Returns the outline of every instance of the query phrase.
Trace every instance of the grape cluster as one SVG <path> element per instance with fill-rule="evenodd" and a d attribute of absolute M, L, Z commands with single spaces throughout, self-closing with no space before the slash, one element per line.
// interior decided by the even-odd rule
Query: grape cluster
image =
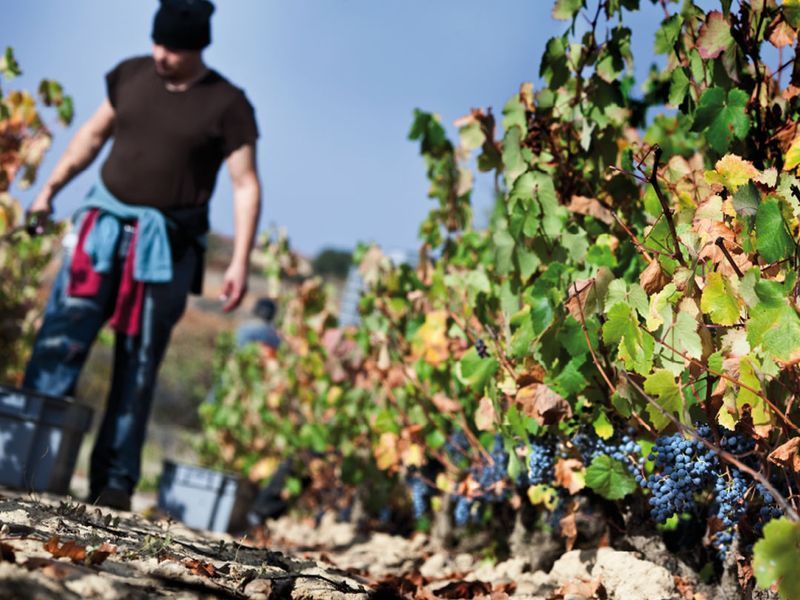
<path fill-rule="evenodd" d="M 555 447 L 551 440 L 536 438 L 530 442 L 529 446 L 527 482 L 530 485 L 547 484 L 553 480 L 554 459 Z"/>
<path fill-rule="evenodd" d="M 498 502 L 504 500 L 506 495 L 504 492 L 499 494 L 495 488 L 496 484 L 506 479 L 509 459 L 508 453 L 504 449 L 502 437 L 498 434 L 494 440 L 493 448 L 490 457 L 490 461 L 484 461 L 482 465 L 473 471 L 476 480 L 480 486 L 482 493 L 479 499 L 491 502 Z"/>
<path fill-rule="evenodd" d="M 716 517 L 721 521 L 723 528 L 712 536 L 711 542 L 721 559 L 725 559 L 734 540 L 736 526 L 747 511 L 749 504 L 746 495 L 750 482 L 740 470 L 733 466 L 729 466 L 727 476 L 723 473 L 719 473 L 715 476 L 713 493 Z M 754 442 L 746 437 L 733 434 L 721 438 L 719 442 L 721 448 L 737 456 L 743 462 L 749 466 L 755 466 L 753 456 L 742 456 L 751 452 L 754 448 Z"/>
<path fill-rule="evenodd" d="M 464 459 L 469 449 L 469 442 L 463 430 L 459 429 L 449 435 L 444 447 L 445 452 L 451 462 L 457 463 Z"/>
<path fill-rule="evenodd" d="M 720 558 L 724 560 L 734 539 L 735 528 L 739 521 L 746 512 L 748 505 L 745 495 L 749 486 L 742 473 L 738 469 L 732 468 L 729 479 L 719 473 L 715 478 L 714 489 L 714 496 L 716 508 L 716 516 L 722 523 L 724 528 L 713 535 L 711 541 L 712 545 L 717 551 Z"/>
<path fill-rule="evenodd" d="M 592 428 L 585 428 L 572 437 L 572 442 L 578 450 L 585 465 L 590 465 L 593 460 L 599 456 L 606 455 L 622 463 L 634 477 L 639 476 L 641 471 L 639 462 L 632 458 L 641 454 L 641 449 L 638 443 L 631 437 L 632 431 L 627 432 L 621 436 L 613 436 L 610 440 L 605 440 L 597 435 Z"/>
<path fill-rule="evenodd" d="M 413 512 L 416 519 L 419 519 L 425 515 L 428 509 L 429 503 L 429 499 L 433 491 L 428 483 L 418 476 L 411 476 L 408 481 L 408 486 L 410 490 L 412 503 Z"/>
<path fill-rule="evenodd" d="M 454 512 L 454 521 L 457 526 L 461 527 L 467 524 L 469 520 L 471 509 L 473 502 L 468 498 L 464 496 L 457 496 Z"/>
<path fill-rule="evenodd" d="M 759 519 L 755 526 L 755 533 L 760 534 L 764 526 L 771 520 L 782 516 L 783 512 L 775 501 L 773 495 L 760 483 L 756 483 L 756 491 L 762 501 L 762 505 L 759 509 Z M 787 490 L 782 490 L 787 498 L 791 493 L 785 493 Z"/>
<path fill-rule="evenodd" d="M 485 343 L 482 339 L 478 339 L 475 344 L 475 348 L 477 353 L 480 358 L 488 358 L 489 354 L 487 347 Z"/>
<path fill-rule="evenodd" d="M 496 434 L 489 460 L 483 460 L 480 465 L 475 466 L 470 469 L 470 473 L 480 488 L 480 492 L 471 498 L 461 495 L 455 496 L 456 504 L 453 515 L 455 524 L 460 527 L 466 524 L 471 516 L 476 520 L 479 516 L 474 506 L 481 502 L 498 503 L 503 501 L 509 496 L 506 488 L 497 489 L 497 484 L 507 479 L 509 456 L 504 448 L 502 436 Z"/>
<path fill-rule="evenodd" d="M 707 487 L 714 476 L 718 461 L 716 455 L 699 440 L 688 440 L 678 433 L 659 437 L 648 459 L 654 461 L 658 474 L 652 474 L 645 480 L 641 474 L 637 474 L 636 479 L 639 484 L 648 488 L 652 494 L 649 502 L 651 506 L 651 516 L 659 523 L 663 523 L 676 512 L 691 511 L 696 508 L 694 494 Z M 707 426 L 700 426 L 697 430 L 703 438 L 711 435 Z"/>

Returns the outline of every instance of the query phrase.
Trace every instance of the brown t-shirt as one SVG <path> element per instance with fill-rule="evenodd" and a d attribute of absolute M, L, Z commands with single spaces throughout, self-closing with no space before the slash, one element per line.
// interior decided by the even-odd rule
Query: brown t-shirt
<path fill-rule="evenodd" d="M 208 203 L 213 191 L 220 166 L 227 156 L 245 144 L 254 144 L 258 136 L 254 110 L 243 92 L 213 70 L 184 92 L 170 92 L 156 72 L 152 57 L 146 56 L 123 61 L 106 75 L 108 98 L 115 111 L 112 149 L 101 170 L 102 181 L 117 198 L 127 203 L 170 209 L 202 206 Z"/>

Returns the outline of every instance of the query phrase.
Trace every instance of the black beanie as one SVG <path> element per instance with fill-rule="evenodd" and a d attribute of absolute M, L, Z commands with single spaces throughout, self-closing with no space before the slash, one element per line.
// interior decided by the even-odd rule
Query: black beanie
<path fill-rule="evenodd" d="M 161 0 L 161 5 L 155 16 L 153 24 L 152 38 L 155 43 L 176 50 L 201 50 L 211 43 L 210 18 L 214 10 L 213 4 L 207 0 Z"/>

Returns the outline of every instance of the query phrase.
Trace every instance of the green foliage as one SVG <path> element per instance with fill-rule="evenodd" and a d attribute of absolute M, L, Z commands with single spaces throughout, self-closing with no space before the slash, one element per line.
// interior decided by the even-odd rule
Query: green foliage
<path fill-rule="evenodd" d="M 781 518 L 772 521 L 765 526 L 763 537 L 754 547 L 753 568 L 758 585 L 764 589 L 776 585 L 783 599 L 792 600 L 800 599 L 800 573 L 797 568 L 797 557 L 800 552 L 800 523 Z"/>
<path fill-rule="evenodd" d="M 660 433 L 708 422 L 723 437 L 731 429 L 758 442 L 751 458 L 763 474 L 787 475 L 767 454 L 798 432 L 796 360 L 800 359 L 796 241 L 800 224 L 799 183 L 793 172 L 800 162 L 794 124 L 800 113 L 800 97 L 784 90 L 775 69 L 762 62 L 760 51 L 777 27 L 797 28 L 790 5 L 725 3 L 707 14 L 693 3 L 664 3 L 665 17 L 654 42 L 656 51 L 668 56 L 664 72 L 651 71 L 643 97 L 636 96 L 626 12 L 638 9 L 638 1 L 559 2 L 553 8 L 557 19 L 584 19 L 589 25 L 578 39 L 571 30 L 548 41 L 539 67 L 544 86 L 521 85 L 504 106 L 501 137 L 491 111 L 474 110 L 457 122 L 459 142 L 450 142 L 438 116 L 417 109 L 410 134 L 425 158 L 433 207 L 422 225 L 419 266 L 395 266 L 376 248 L 362 248 L 355 259 L 366 284 L 359 327 L 340 330 L 333 319 L 299 308 L 305 320 L 283 323 L 285 336 L 299 336 L 278 359 L 287 384 L 280 397 L 303 399 L 276 422 L 287 431 L 285 454 L 308 448 L 323 452 L 336 465 L 358 456 L 360 469 L 374 468 L 392 482 L 429 464 L 439 467 L 436 490 L 477 499 L 483 493 L 539 503 L 543 488 L 518 489 L 511 477 L 482 492 L 474 474 L 497 443 L 509 453 L 509 475 L 524 471 L 531 435 L 556 440 L 588 487 L 609 499 L 643 494 L 623 464 L 603 456 L 587 464 L 572 442 L 576 432 L 589 427 L 607 439 L 628 429 L 644 449 Z M 497 199 L 488 228 L 476 229 L 471 219 L 471 160 L 495 175 Z M 469 449 L 454 459 L 443 451 L 443 442 L 459 430 L 468 433 Z M 580 476 L 566 477 L 562 469 L 550 486 L 576 493 Z M 340 360 L 345 346 L 353 351 L 347 369 Z M 752 522 L 741 531 L 752 536 Z"/>
<path fill-rule="evenodd" d="M 328 276 L 342 279 L 346 278 L 349 269 L 352 262 L 352 252 L 349 251 L 327 248 L 320 251 L 315 257 L 312 262 L 312 266 L 315 273 L 321 276 Z"/>
<path fill-rule="evenodd" d="M 23 189 L 29 187 L 35 180 L 39 166 L 51 142 L 52 135 L 42 119 L 35 99 L 28 92 L 15 90 L 0 92 L 0 381 L 12 384 L 20 384 L 26 359 L 33 341 L 40 302 L 38 296 L 44 271 L 55 251 L 55 234 L 59 233 L 60 227 L 49 227 L 46 235 L 33 238 L 25 232 L 23 210 L 10 193 L 13 184 Z M 62 122 L 67 123 L 71 117 L 71 110 L 61 115 L 62 107 L 71 102 L 57 82 L 43 81 L 41 87 L 54 94 L 41 100 L 44 105 L 57 107 Z M 5 54 L 0 57 L 0 73 L 8 80 L 20 74 L 21 70 L 11 48 L 7 48 Z"/>
<path fill-rule="evenodd" d="M 635 491 L 637 486 L 635 481 L 621 463 L 605 455 L 601 455 L 593 460 L 586 471 L 585 480 L 586 485 L 605 498 L 611 500 L 618 500 Z"/>

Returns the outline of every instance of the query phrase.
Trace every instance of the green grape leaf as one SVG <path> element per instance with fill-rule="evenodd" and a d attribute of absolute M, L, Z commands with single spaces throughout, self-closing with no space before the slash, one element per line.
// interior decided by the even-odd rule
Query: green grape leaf
<path fill-rule="evenodd" d="M 800 570 L 796 567 L 800 561 L 800 523 L 792 521 L 785 517 L 772 520 L 764 526 L 762 538 L 755 544 L 753 552 L 753 570 L 759 587 L 766 588 L 776 585 L 782 598 L 791 599 L 800 598 Z"/>
<path fill-rule="evenodd" d="M 500 274 L 506 274 L 510 272 L 513 266 L 513 252 L 515 243 L 513 237 L 504 229 L 498 229 L 493 235 L 493 239 L 495 250 L 495 262 L 497 270 Z"/>
<path fill-rule="evenodd" d="M 602 439 L 607 440 L 613 436 L 614 432 L 614 428 L 612 424 L 609 420 L 605 412 L 606 411 L 599 411 L 592 424 L 596 434 Z"/>
<path fill-rule="evenodd" d="M 755 216 L 758 211 L 760 200 L 760 194 L 755 184 L 751 180 L 747 184 L 739 188 L 734 194 L 732 200 L 734 209 L 739 216 L 749 219 Z"/>
<path fill-rule="evenodd" d="M 474 347 L 464 353 L 456 368 L 456 373 L 458 378 L 463 384 L 468 386 L 474 390 L 482 390 L 491 377 L 493 377 L 499 367 L 497 360 L 491 357 L 487 358 L 481 358 Z"/>
<path fill-rule="evenodd" d="M 479 148 L 485 142 L 486 138 L 478 121 L 472 121 L 459 129 L 459 138 L 463 147 L 468 150 L 473 150 Z"/>
<path fill-rule="evenodd" d="M 727 280 L 718 271 L 708 274 L 701 298 L 701 309 L 704 313 L 709 315 L 714 323 L 729 326 L 738 322 L 740 317 L 740 303 L 737 295 Z"/>
<path fill-rule="evenodd" d="M 523 134 L 521 128 L 517 126 L 512 126 L 506 131 L 502 145 L 502 161 L 505 166 L 504 173 L 507 185 L 511 186 L 520 175 L 526 171 L 527 165 L 522 153 L 521 146 L 521 142 Z"/>
<path fill-rule="evenodd" d="M 800 0 L 784 0 L 781 7 L 784 16 L 791 27 L 796 29 L 796 28 L 800 27 Z"/>
<path fill-rule="evenodd" d="M 637 487 L 636 483 L 623 464 L 606 455 L 601 455 L 596 457 L 586 471 L 584 484 L 608 500 L 618 500 L 635 491 Z"/>
<path fill-rule="evenodd" d="M 569 77 L 569 70 L 566 52 L 566 43 L 564 39 L 560 37 L 555 37 L 550 39 L 547 43 L 540 67 L 540 74 L 548 84 L 551 89 L 557 89 L 566 83 Z"/>
<path fill-rule="evenodd" d="M 685 369 L 685 362 L 684 355 L 697 359 L 702 357 L 702 341 L 697 331 L 698 323 L 692 315 L 685 311 L 679 311 L 673 325 L 669 329 L 664 337 L 666 343 L 677 351 L 664 347 L 661 352 L 663 366 L 677 376 Z"/>
<path fill-rule="evenodd" d="M 527 355 L 531 344 L 535 338 L 535 333 L 532 320 L 530 314 L 530 307 L 527 306 L 512 317 L 511 326 L 516 327 L 510 341 L 510 353 L 512 357 L 520 359 Z"/>
<path fill-rule="evenodd" d="M 723 14 L 718 11 L 711 11 L 708 15 L 706 21 L 700 30 L 699 36 L 696 44 L 701 57 L 705 59 L 713 59 L 718 58 L 721 53 L 733 44 L 734 40 L 731 34 L 730 25 Z"/>
<path fill-rule="evenodd" d="M 783 361 L 790 361 L 800 356 L 800 318 L 785 298 L 776 306 L 771 306 L 764 303 L 760 303 L 750 309 L 750 317 L 746 324 L 747 340 L 752 347 L 760 346 L 771 358 Z M 760 284 L 773 282 L 758 282 Z"/>
<path fill-rule="evenodd" d="M 690 81 L 682 67 L 678 67 L 673 70 L 671 75 L 668 102 L 671 105 L 677 107 L 682 103 L 689 89 Z"/>
<path fill-rule="evenodd" d="M 580 10 L 583 6 L 585 0 L 556 0 L 552 12 L 553 19 L 562 20 L 571 20 Z"/>
<path fill-rule="evenodd" d="M 633 310 L 628 304 L 618 303 L 611 307 L 607 315 L 608 319 L 603 327 L 603 338 L 605 343 L 618 343 L 619 355 L 626 367 L 641 374 L 646 374 L 651 370 L 655 343 L 654 339 L 639 327 L 638 320 Z"/>
<path fill-rule="evenodd" d="M 781 211 L 780 201 L 774 197 L 770 197 L 759 206 L 756 216 L 755 230 L 756 234 L 756 246 L 758 251 L 765 260 L 770 263 L 782 260 L 790 256 L 794 252 L 795 243 L 788 232 Z"/>
<path fill-rule="evenodd" d="M 11 47 L 7 47 L 4 53 L 0 57 L 0 73 L 7 79 L 11 79 L 22 74 L 22 72 Z"/>
<path fill-rule="evenodd" d="M 580 370 L 580 368 L 584 361 L 582 357 L 577 359 L 573 358 L 566 364 L 564 368 L 553 381 L 551 387 L 561 395 L 567 397 L 573 397 L 585 389 L 588 382 Z"/>
<path fill-rule="evenodd" d="M 521 280 L 525 282 L 538 270 L 541 265 L 541 261 L 538 255 L 533 251 L 523 246 L 517 246 L 515 251 L 520 270 Z"/>
<path fill-rule="evenodd" d="M 663 21 L 660 28 L 656 31 L 654 42 L 654 50 L 656 54 L 667 54 L 671 53 L 680 33 L 683 22 L 682 16 L 676 13 Z"/>
<path fill-rule="evenodd" d="M 748 94 L 742 90 L 735 88 L 731 89 L 726 96 L 724 88 L 713 87 L 706 90 L 701 97 L 698 108 L 695 114 L 693 131 L 704 131 L 709 145 L 720 154 L 724 154 L 728 149 L 733 138 L 744 139 L 749 132 L 751 123 L 746 108 L 749 98 Z"/>
<path fill-rule="evenodd" d="M 681 389 L 676 382 L 673 374 L 666 369 L 658 369 L 645 380 L 644 389 L 647 394 L 655 396 L 659 406 L 669 413 L 678 413 L 683 409 L 684 399 Z M 648 403 L 647 410 L 653 424 L 659 432 L 672 422 L 657 408 Z"/>

